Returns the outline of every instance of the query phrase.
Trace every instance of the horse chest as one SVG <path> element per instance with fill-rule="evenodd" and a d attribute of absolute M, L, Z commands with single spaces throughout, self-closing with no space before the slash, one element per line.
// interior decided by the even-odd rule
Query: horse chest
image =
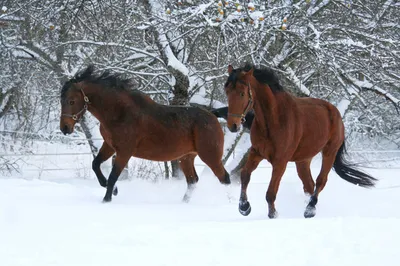
<path fill-rule="evenodd" d="M 267 136 L 265 136 L 259 132 L 254 132 L 252 131 L 250 136 L 251 140 L 252 146 L 255 150 L 259 152 L 259 154 L 265 158 L 269 161 L 273 153 L 273 147 L 274 147 L 271 139 Z"/>
<path fill-rule="evenodd" d="M 100 126 L 100 132 L 105 142 L 110 146 L 114 148 L 114 145 L 111 133 L 103 126 Z"/>

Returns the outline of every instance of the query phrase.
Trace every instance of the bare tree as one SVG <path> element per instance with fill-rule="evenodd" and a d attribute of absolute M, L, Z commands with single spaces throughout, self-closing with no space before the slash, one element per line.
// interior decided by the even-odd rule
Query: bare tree
<path fill-rule="evenodd" d="M 0 79 L 2 86 L 0 101 L 7 107 L 2 114 L 2 119 L 12 120 L 14 129 L 22 129 L 30 131 L 45 130 L 51 131 L 57 121 L 59 113 L 58 93 L 63 82 L 89 62 L 96 64 L 99 69 L 123 73 L 130 76 L 135 82 L 135 88 L 145 92 L 159 103 L 184 105 L 198 104 L 211 108 L 217 102 L 226 102 L 223 89 L 227 76 L 227 65 L 232 64 L 237 66 L 247 61 L 257 66 L 273 68 L 279 76 L 285 88 L 296 95 L 323 98 L 338 106 L 345 120 L 347 132 L 389 139 L 400 145 L 399 115 L 400 83 L 399 68 L 400 4 L 393 0 L 355 0 L 351 1 L 335 0 L 288 1 L 278 0 L 225 1 L 203 0 L 194 1 L 150 0 L 141 1 L 137 0 L 117 1 L 108 0 L 86 1 L 76 1 L 2 0 L 0 6 L 3 10 L 0 16 L 0 40 L 1 70 Z M 95 136 L 98 123 L 87 115 L 81 127 L 89 141 Z M 95 155 L 96 143 L 89 143 Z M 227 148 L 225 155 L 233 153 Z"/>

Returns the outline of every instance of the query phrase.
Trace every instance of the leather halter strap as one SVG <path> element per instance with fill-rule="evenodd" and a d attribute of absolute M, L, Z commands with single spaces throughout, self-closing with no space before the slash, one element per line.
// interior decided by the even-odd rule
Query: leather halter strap
<path fill-rule="evenodd" d="M 80 89 L 83 95 L 84 102 L 85 102 L 83 107 L 78 113 L 74 114 L 62 114 L 62 116 L 70 117 L 71 118 L 75 121 L 76 121 L 80 120 L 83 116 L 82 113 L 88 109 L 88 104 L 90 104 L 89 98 L 87 97 L 82 89 Z M 81 115 L 80 117 L 78 116 Z"/>
<path fill-rule="evenodd" d="M 250 84 L 248 84 L 248 88 L 249 100 L 247 105 L 245 109 L 242 114 L 228 113 L 228 116 L 239 117 L 241 118 L 241 123 L 244 123 L 246 121 L 245 117 L 250 110 L 251 106 L 253 102 L 252 91 L 251 92 Z"/>

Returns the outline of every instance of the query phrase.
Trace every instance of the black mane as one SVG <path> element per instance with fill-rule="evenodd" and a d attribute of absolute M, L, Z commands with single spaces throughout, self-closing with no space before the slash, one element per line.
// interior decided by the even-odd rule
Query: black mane
<path fill-rule="evenodd" d="M 112 74 L 107 70 L 102 73 L 98 74 L 94 74 L 94 65 L 90 65 L 84 70 L 79 72 L 72 78 L 64 83 L 61 92 L 61 98 L 64 98 L 67 91 L 68 91 L 72 84 L 84 81 L 87 82 L 94 83 L 100 85 L 105 88 L 110 89 L 130 91 L 131 85 L 131 79 L 125 79 L 121 77 L 121 74 L 117 73 Z"/>
<path fill-rule="evenodd" d="M 253 65 L 248 63 L 246 63 L 244 67 L 238 68 L 233 70 L 231 74 L 230 74 L 226 83 L 225 86 L 232 82 L 234 87 L 235 86 L 238 79 L 239 73 L 243 71 L 247 72 L 248 71 L 252 68 L 254 69 L 253 75 L 256 79 L 258 81 L 269 86 L 273 92 L 275 92 L 284 91 L 284 90 L 280 83 L 278 78 L 272 69 L 264 67 L 265 68 L 257 68 Z"/>

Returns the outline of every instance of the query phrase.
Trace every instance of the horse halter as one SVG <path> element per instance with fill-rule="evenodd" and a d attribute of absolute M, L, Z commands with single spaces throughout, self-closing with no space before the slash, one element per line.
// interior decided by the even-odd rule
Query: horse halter
<path fill-rule="evenodd" d="M 247 105 L 245 109 L 242 114 L 240 114 L 228 113 L 228 116 L 239 117 L 241 118 L 241 122 L 242 124 L 246 121 L 245 117 L 248 112 L 249 111 L 250 111 L 251 106 L 253 102 L 252 92 L 250 86 L 250 84 L 248 84 L 248 88 L 249 100 Z"/>
<path fill-rule="evenodd" d="M 62 114 L 62 116 L 70 117 L 75 121 L 81 120 L 82 116 L 80 117 L 77 116 L 79 115 L 88 109 L 88 104 L 90 104 L 89 98 L 87 97 L 82 89 L 80 89 L 83 95 L 84 102 L 85 102 L 83 107 L 78 113 L 74 114 Z"/>

